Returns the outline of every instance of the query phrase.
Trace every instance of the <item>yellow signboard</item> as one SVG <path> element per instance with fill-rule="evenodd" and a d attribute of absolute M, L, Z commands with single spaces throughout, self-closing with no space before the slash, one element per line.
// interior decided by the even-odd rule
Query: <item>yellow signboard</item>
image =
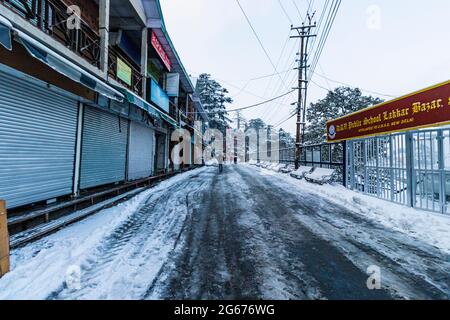
<path fill-rule="evenodd" d="M 131 67 L 124 62 L 124 61 L 119 58 L 117 58 L 117 77 L 125 83 L 130 86 L 132 85 L 132 71 Z"/>

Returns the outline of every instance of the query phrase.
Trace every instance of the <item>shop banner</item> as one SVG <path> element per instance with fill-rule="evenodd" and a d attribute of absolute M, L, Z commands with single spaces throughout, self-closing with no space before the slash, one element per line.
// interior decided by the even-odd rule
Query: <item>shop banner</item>
<path fill-rule="evenodd" d="M 117 77 L 128 85 L 131 86 L 132 84 L 132 71 L 131 67 L 127 65 L 124 61 L 119 58 L 117 58 Z"/>
<path fill-rule="evenodd" d="M 151 34 L 151 44 L 152 46 L 156 51 L 167 69 L 170 72 L 172 68 L 172 64 L 169 57 L 168 56 L 162 45 L 153 31 Z"/>
<path fill-rule="evenodd" d="M 164 111 L 169 114 L 169 98 L 162 88 L 152 79 L 151 78 L 150 93 L 150 97 L 151 101 Z"/>

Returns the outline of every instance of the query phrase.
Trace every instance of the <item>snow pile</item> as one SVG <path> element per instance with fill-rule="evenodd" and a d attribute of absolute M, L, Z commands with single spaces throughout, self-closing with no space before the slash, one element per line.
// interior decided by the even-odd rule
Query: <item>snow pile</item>
<path fill-rule="evenodd" d="M 218 160 L 216 158 L 212 158 L 212 159 L 205 161 L 205 165 L 208 166 L 215 166 L 219 164 Z"/>
<path fill-rule="evenodd" d="M 450 253 L 450 216 L 429 212 L 408 207 L 372 197 L 350 190 L 338 185 L 327 185 L 321 186 L 292 178 L 280 173 L 273 176 L 277 178 L 289 183 L 296 187 L 300 192 L 315 193 L 326 197 L 337 204 L 342 205 L 383 225 L 394 230 L 402 232 L 421 240 L 447 253 Z M 262 169 L 261 173 L 264 174 Z"/>
<path fill-rule="evenodd" d="M 106 209 L 86 219 L 65 228 L 47 237 L 11 252 L 11 272 L 5 275 L 0 281 L 0 300 L 9 299 L 45 299 L 55 292 L 61 291 L 70 273 L 89 262 L 84 260 L 94 252 L 101 241 L 107 237 L 130 217 L 153 195 L 166 189 L 175 184 L 197 174 L 202 168 L 178 175 L 159 184 L 155 187 L 141 193 L 131 199 L 112 208 Z M 165 260 L 163 256 L 155 255 L 155 259 Z M 153 245 L 158 249 L 158 244 Z"/>

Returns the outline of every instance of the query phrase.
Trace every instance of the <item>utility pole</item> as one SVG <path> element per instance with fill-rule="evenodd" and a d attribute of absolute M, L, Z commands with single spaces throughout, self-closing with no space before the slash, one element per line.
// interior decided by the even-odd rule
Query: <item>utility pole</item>
<path fill-rule="evenodd" d="M 239 111 L 236 112 L 236 116 L 237 128 L 235 129 L 239 130 L 241 126 L 241 122 L 240 124 L 241 118 L 241 112 Z"/>
<path fill-rule="evenodd" d="M 307 64 L 308 55 L 307 55 L 309 39 L 317 36 L 311 33 L 311 30 L 316 27 L 316 23 L 312 24 L 311 21 L 313 17 L 308 14 L 308 24 L 303 23 L 301 27 L 291 27 L 291 30 L 297 31 L 299 35 L 291 36 L 291 38 L 300 38 L 300 50 L 298 54 L 298 75 L 298 88 L 294 88 L 298 90 L 298 101 L 295 103 L 297 106 L 296 141 L 295 168 L 298 169 L 300 165 L 301 157 L 301 147 L 304 141 L 304 135 L 306 123 L 306 96 L 308 84 L 307 75 L 307 70 L 309 66 Z"/>

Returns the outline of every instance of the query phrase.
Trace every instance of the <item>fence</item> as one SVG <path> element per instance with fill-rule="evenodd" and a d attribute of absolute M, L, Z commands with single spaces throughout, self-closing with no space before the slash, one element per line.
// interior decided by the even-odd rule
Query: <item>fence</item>
<path fill-rule="evenodd" d="M 321 144 L 300 147 L 301 156 L 300 161 L 301 166 L 319 167 L 326 168 L 335 169 L 337 173 L 335 181 L 343 184 L 346 180 L 345 159 L 346 153 L 344 153 L 345 147 L 345 142 L 343 143 Z M 287 148 L 282 148 L 278 150 L 272 150 L 272 152 L 279 152 L 279 162 L 285 164 L 295 164 L 296 147 L 289 147 Z M 250 158 L 256 159 L 256 153 L 250 153 Z"/>
<path fill-rule="evenodd" d="M 450 128 L 442 128 L 407 132 L 356 140 L 347 142 L 346 153 L 347 168 L 346 183 L 348 188 L 359 191 L 372 196 L 398 203 L 430 211 L 450 214 Z"/>
<path fill-rule="evenodd" d="M 346 179 L 345 160 L 346 153 L 344 153 L 345 147 L 345 142 L 343 143 L 321 144 L 304 146 L 300 148 L 300 165 L 303 166 L 317 167 L 335 169 L 337 173 L 335 181 L 343 184 Z M 293 164 L 295 163 L 295 146 L 290 148 L 280 149 L 280 163 Z"/>

